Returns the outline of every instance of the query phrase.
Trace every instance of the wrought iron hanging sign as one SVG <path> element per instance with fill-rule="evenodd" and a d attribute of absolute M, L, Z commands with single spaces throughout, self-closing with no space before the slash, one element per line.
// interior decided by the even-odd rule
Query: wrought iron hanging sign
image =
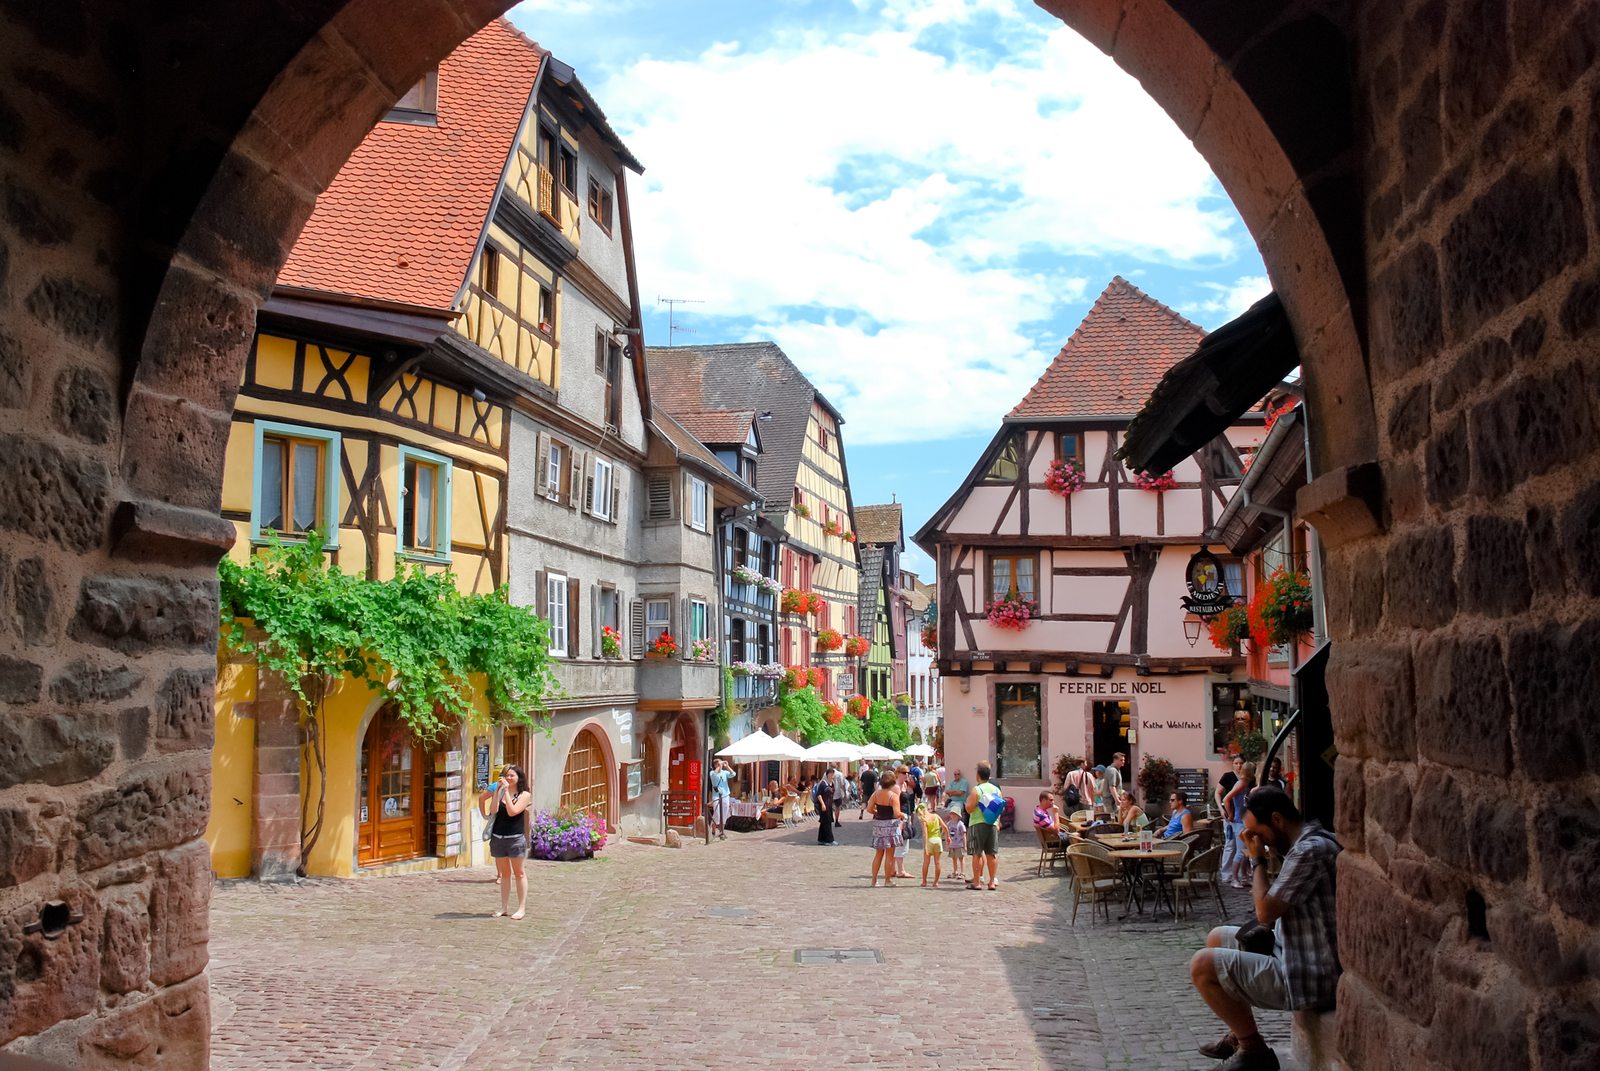
<path fill-rule="evenodd" d="M 1189 594 L 1180 600 L 1185 611 L 1206 618 L 1222 613 L 1234 604 L 1235 598 L 1228 592 L 1224 578 L 1221 561 L 1204 546 L 1191 558 L 1185 571 Z"/>

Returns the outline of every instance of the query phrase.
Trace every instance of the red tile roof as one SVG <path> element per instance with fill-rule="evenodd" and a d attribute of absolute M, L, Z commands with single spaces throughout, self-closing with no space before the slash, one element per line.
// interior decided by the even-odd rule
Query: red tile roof
<path fill-rule="evenodd" d="M 379 121 L 323 193 L 278 278 L 279 284 L 441 308 L 450 308 L 464 279 L 535 82 L 543 51 L 503 19 L 493 20 L 440 63 L 437 92 L 438 126 Z"/>
<path fill-rule="evenodd" d="M 1008 420 L 1135 415 L 1169 367 L 1194 352 L 1207 332 L 1116 275 L 1046 371 L 1008 416 Z"/>
<path fill-rule="evenodd" d="M 671 416 L 702 443 L 713 445 L 725 445 L 744 444 L 747 440 L 756 415 L 754 411 L 702 410 L 680 412 L 673 409 Z"/>

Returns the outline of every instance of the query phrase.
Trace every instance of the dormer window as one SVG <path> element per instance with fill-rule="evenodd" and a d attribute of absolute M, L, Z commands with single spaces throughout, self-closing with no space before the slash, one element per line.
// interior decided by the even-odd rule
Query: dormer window
<path fill-rule="evenodd" d="M 438 74 L 436 69 L 430 71 L 397 100 L 385 116 L 384 121 L 406 123 L 416 125 L 437 125 L 437 96 Z"/>

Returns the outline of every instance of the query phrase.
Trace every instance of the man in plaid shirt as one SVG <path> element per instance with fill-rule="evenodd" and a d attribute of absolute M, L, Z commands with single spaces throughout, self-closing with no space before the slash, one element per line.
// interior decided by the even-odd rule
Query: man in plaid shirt
<path fill-rule="evenodd" d="M 1202 1054 L 1225 1061 L 1217 1071 L 1277 1071 L 1280 1062 L 1261 1037 L 1251 1009 L 1296 1010 L 1332 1006 L 1341 968 L 1338 960 L 1335 909 L 1336 861 L 1341 846 L 1317 821 L 1307 822 L 1286 793 L 1274 786 L 1262 786 L 1249 794 L 1241 840 L 1252 869 L 1252 889 L 1256 917 L 1262 927 L 1275 927 L 1275 953 L 1268 955 L 1243 950 L 1237 938 L 1240 927 L 1218 927 L 1210 933 L 1206 946 L 1191 959 L 1191 977 L 1202 998 L 1230 1029 L 1222 1040 L 1199 1047 Z M 1268 886 L 1266 849 L 1284 859 L 1278 879 Z"/>

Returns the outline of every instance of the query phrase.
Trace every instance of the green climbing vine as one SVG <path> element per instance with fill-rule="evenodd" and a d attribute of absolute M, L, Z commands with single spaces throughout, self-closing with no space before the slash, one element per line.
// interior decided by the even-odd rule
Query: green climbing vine
<path fill-rule="evenodd" d="M 261 668 L 281 674 L 303 704 L 308 746 L 319 771 L 319 795 L 314 823 L 302 829 L 302 859 L 309 853 L 321 830 L 326 790 L 324 699 L 342 677 L 364 681 L 370 689 L 387 688 L 402 720 L 418 740 L 426 744 L 441 738 L 450 722 L 470 720 L 474 714 L 471 675 L 483 674 L 492 719 L 531 726 L 548 718 L 546 699 L 561 693 L 548 652 L 548 624 L 526 608 L 511 605 L 504 588 L 490 594 L 461 595 L 449 573 L 401 567 L 390 581 L 371 581 L 329 565 L 322 552 L 323 536 L 313 531 L 304 542 L 283 543 L 272 537 L 268 548 L 241 565 L 225 557 L 219 565 L 222 641 L 227 648 L 252 655 Z M 265 634 L 253 642 L 246 622 Z"/>
<path fill-rule="evenodd" d="M 867 740 L 899 752 L 912 744 L 911 730 L 906 721 L 902 719 L 894 705 L 888 699 L 879 699 L 871 704 L 865 726 Z"/>

